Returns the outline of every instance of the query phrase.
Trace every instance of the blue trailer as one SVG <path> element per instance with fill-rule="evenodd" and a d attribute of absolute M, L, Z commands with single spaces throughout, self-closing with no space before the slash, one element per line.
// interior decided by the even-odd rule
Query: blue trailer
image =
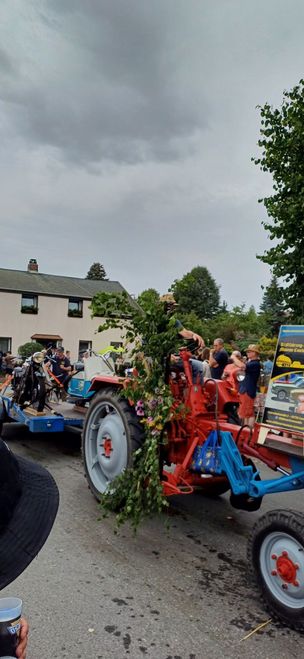
<path fill-rule="evenodd" d="M 3 422 L 11 420 L 22 424 L 28 427 L 29 431 L 35 433 L 45 433 L 70 431 L 81 432 L 83 425 L 85 410 L 79 412 L 72 403 L 64 403 L 52 404 L 49 409 L 42 413 L 36 414 L 29 408 L 23 409 L 8 396 L 4 395 L 0 397 L 0 418 Z"/>

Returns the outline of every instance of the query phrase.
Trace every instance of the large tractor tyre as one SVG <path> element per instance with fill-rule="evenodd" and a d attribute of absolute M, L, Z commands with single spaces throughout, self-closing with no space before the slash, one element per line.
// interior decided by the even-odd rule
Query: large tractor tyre
<path fill-rule="evenodd" d="M 212 498 L 219 496 L 225 493 L 230 490 L 230 484 L 228 480 L 225 476 L 204 476 L 201 478 L 202 484 L 196 491 L 204 496 Z"/>
<path fill-rule="evenodd" d="M 127 400 L 121 397 L 118 392 L 107 389 L 95 395 L 86 415 L 82 437 L 82 450 L 85 472 L 89 487 L 96 499 L 100 500 L 109 487 L 111 482 L 127 468 L 132 466 L 134 452 L 143 445 L 144 433 L 133 409 L 129 404 Z"/>
<path fill-rule="evenodd" d="M 261 517 L 253 527 L 248 543 L 247 555 L 251 565 L 251 571 L 255 581 L 261 591 L 263 599 L 273 618 L 278 620 L 284 624 L 299 631 L 304 631 L 304 514 L 288 510 L 275 510 L 267 513 Z"/>

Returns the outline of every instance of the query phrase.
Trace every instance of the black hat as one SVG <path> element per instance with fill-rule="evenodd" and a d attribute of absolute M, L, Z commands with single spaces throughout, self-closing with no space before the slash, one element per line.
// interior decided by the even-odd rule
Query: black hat
<path fill-rule="evenodd" d="M 52 528 L 57 513 L 59 502 L 59 494 L 57 486 L 52 476 L 46 469 L 35 463 L 13 454 L 4 441 L 0 439 L 0 589 L 5 587 L 22 573 L 25 569 L 36 556 L 44 544 Z"/>

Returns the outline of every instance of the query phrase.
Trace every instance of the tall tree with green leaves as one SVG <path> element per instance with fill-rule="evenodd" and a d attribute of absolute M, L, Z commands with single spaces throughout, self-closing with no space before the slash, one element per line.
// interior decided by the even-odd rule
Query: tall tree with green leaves
<path fill-rule="evenodd" d="M 138 297 L 136 301 L 143 310 L 149 309 L 149 307 L 154 304 L 152 303 L 158 302 L 160 297 L 158 292 L 154 288 L 151 288 L 144 290 Z"/>
<path fill-rule="evenodd" d="M 196 266 L 180 280 L 175 280 L 171 287 L 175 299 L 179 306 L 178 313 L 182 314 L 195 313 L 198 318 L 202 320 L 213 317 L 218 311 L 220 302 L 219 288 L 206 267 Z"/>
<path fill-rule="evenodd" d="M 284 291 L 279 285 L 277 277 L 273 274 L 269 285 L 265 288 L 260 310 L 263 315 L 266 322 L 269 327 L 269 331 L 272 336 L 278 334 L 280 326 L 285 323 L 286 317 L 285 306 L 283 301 Z"/>
<path fill-rule="evenodd" d="M 260 200 L 265 206 L 269 220 L 262 223 L 269 234 L 270 240 L 276 242 L 271 248 L 258 258 L 271 266 L 273 273 L 276 277 L 282 277 L 286 285 L 282 292 L 286 305 L 292 312 L 293 320 L 304 323 L 304 79 L 290 91 L 284 91 L 282 106 L 278 109 L 273 107 L 268 103 L 260 108 L 261 120 L 261 138 L 258 143 L 262 151 L 261 157 L 253 159 L 255 163 L 260 166 L 261 170 L 272 175 L 273 181 L 273 194 Z"/>
<path fill-rule="evenodd" d="M 86 276 L 86 279 L 95 280 L 108 280 L 104 266 L 100 263 L 97 262 L 92 264 Z"/>

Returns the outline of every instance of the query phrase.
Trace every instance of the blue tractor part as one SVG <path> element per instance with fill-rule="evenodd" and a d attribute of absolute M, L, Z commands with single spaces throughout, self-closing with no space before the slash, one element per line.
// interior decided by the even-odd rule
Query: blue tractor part
<path fill-rule="evenodd" d="M 237 496 L 240 495 L 246 495 L 254 499 L 261 498 L 267 494 L 297 490 L 304 488 L 304 475 L 303 460 L 296 457 L 290 457 L 291 473 L 286 472 L 279 478 L 265 480 L 261 480 L 258 471 L 253 464 L 245 465 L 239 450 L 230 432 L 226 431 L 219 431 L 213 430 L 203 445 L 197 447 L 191 467 L 204 473 L 208 473 L 216 475 L 226 475 L 229 481 L 232 493 Z"/>

